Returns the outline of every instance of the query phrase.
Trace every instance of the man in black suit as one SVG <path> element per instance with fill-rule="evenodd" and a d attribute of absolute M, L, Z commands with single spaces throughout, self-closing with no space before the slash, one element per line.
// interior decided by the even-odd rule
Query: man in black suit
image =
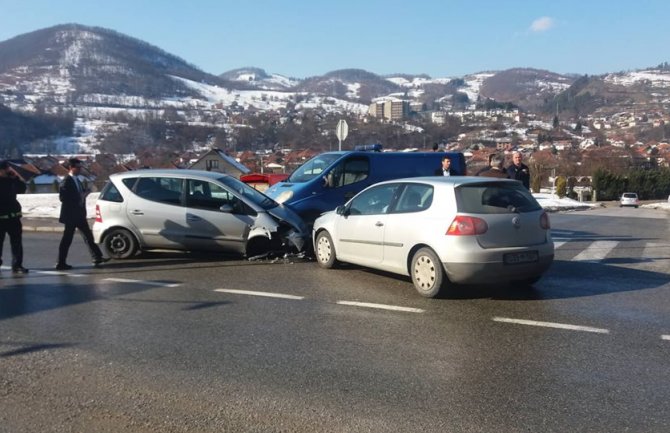
<path fill-rule="evenodd" d="M 15 274 L 25 274 L 30 271 L 22 266 L 23 259 L 21 211 L 21 206 L 17 199 L 17 194 L 23 194 L 26 190 L 26 184 L 18 178 L 8 162 L 4 160 L 0 160 L 0 266 L 2 263 L 2 253 L 5 236 L 5 233 L 9 235 L 12 258 L 12 272 Z"/>
<path fill-rule="evenodd" d="M 72 158 L 68 160 L 69 166 L 69 173 L 60 184 L 59 195 L 61 206 L 59 221 L 65 225 L 63 235 L 59 246 L 58 259 L 56 267 L 57 270 L 68 270 L 73 268 L 66 261 L 69 249 L 73 239 L 75 229 L 79 230 L 85 242 L 89 249 L 93 263 L 97 267 L 109 259 L 103 258 L 101 250 L 94 241 L 92 232 L 88 224 L 86 217 L 86 198 L 90 191 L 86 189 L 77 177 L 81 171 L 82 162 L 76 158 Z"/>
<path fill-rule="evenodd" d="M 455 169 L 454 171 L 451 167 L 451 160 L 449 156 L 445 155 L 442 159 L 442 163 L 441 167 L 436 170 L 435 173 L 436 176 L 455 176 L 456 174 Z"/>

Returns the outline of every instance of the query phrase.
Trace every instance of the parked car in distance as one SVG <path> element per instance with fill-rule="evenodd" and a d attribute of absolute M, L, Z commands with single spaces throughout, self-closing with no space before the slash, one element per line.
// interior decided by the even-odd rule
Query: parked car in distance
<path fill-rule="evenodd" d="M 316 260 L 321 267 L 331 268 L 341 261 L 410 276 L 417 291 L 425 297 L 435 297 L 447 290 L 451 284 L 503 284 L 507 282 L 526 287 L 536 283 L 553 262 L 554 246 L 550 231 L 549 216 L 522 184 L 514 180 L 473 177 L 422 177 L 401 179 L 379 183 L 364 190 L 344 205 L 319 217 L 314 223 L 313 238 Z"/>
<path fill-rule="evenodd" d="M 620 207 L 627 206 L 633 206 L 638 209 L 639 203 L 638 194 L 631 192 L 626 192 L 624 193 L 623 193 L 620 199 Z"/>
<path fill-rule="evenodd" d="M 466 175 L 466 164 L 464 154 L 457 152 L 381 152 L 379 147 L 373 147 L 371 151 L 342 151 L 322 153 L 309 160 L 296 169 L 286 180 L 273 185 L 265 193 L 280 203 L 288 205 L 310 225 L 319 215 L 345 203 L 356 194 L 372 184 L 393 179 L 434 175 L 436 170 L 440 168 L 443 156 L 450 156 L 451 166 L 458 175 Z"/>
<path fill-rule="evenodd" d="M 303 221 L 292 211 L 232 176 L 215 172 L 173 169 L 169 170 L 140 170 L 110 175 L 109 181 L 102 190 L 96 203 L 96 215 L 93 231 L 95 242 L 100 243 L 112 258 L 129 258 L 139 251 L 149 249 L 196 250 L 228 252 L 252 256 L 278 249 L 300 251 L 309 240 L 309 232 Z"/>

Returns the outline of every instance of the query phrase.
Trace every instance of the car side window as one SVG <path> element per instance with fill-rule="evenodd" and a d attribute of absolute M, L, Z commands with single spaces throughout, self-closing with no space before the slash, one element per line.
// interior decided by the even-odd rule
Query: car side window
<path fill-rule="evenodd" d="M 422 184 L 407 184 L 399 197 L 397 205 L 393 212 L 398 213 L 418 212 L 428 209 L 432 203 L 433 197 L 433 186 Z"/>
<path fill-rule="evenodd" d="M 241 200 L 227 189 L 215 183 L 198 180 L 189 180 L 186 198 L 187 206 L 193 208 L 219 211 L 222 206 L 226 205 L 230 206 L 232 213 L 253 215 L 256 212 L 251 209 Z"/>
<path fill-rule="evenodd" d="M 119 202 L 119 203 L 124 201 L 122 196 L 120 192 L 116 186 L 109 180 L 101 192 L 99 198 L 101 200 L 115 202 Z"/>
<path fill-rule="evenodd" d="M 179 178 L 147 177 L 140 177 L 135 185 L 135 193 L 139 196 L 145 199 L 162 203 L 176 205 L 181 205 L 181 199 L 183 180 Z"/>
<path fill-rule="evenodd" d="M 348 211 L 350 215 L 365 215 L 384 214 L 388 212 L 393 201 L 399 186 L 398 184 L 385 184 L 366 190 L 354 198 L 351 202 Z"/>
<path fill-rule="evenodd" d="M 362 181 L 368 177 L 369 173 L 369 160 L 365 157 L 353 157 L 344 161 L 332 169 L 328 175 L 328 184 L 332 187 L 340 187 Z"/>

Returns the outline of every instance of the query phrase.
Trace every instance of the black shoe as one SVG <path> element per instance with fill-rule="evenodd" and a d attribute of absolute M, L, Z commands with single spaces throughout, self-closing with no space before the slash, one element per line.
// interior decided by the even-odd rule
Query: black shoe
<path fill-rule="evenodd" d="M 100 266 L 101 264 L 109 261 L 110 259 L 111 258 L 101 257 L 99 258 L 98 258 L 93 261 L 93 265 L 96 267 Z"/>
<path fill-rule="evenodd" d="M 71 265 L 62 263 L 64 264 L 57 264 L 55 268 L 57 269 L 55 270 L 61 270 L 59 271 L 67 270 L 71 270 L 73 267 Z"/>
<path fill-rule="evenodd" d="M 12 269 L 12 273 L 17 274 L 26 274 L 30 271 L 29 270 L 21 266 L 13 268 Z"/>

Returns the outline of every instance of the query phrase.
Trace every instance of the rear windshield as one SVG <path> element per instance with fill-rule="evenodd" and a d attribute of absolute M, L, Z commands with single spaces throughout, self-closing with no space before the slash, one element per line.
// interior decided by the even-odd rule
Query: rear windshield
<path fill-rule="evenodd" d="M 536 211 L 542 208 L 530 193 L 522 184 L 515 182 L 491 182 L 489 183 L 467 184 L 456 188 L 455 192 L 458 209 L 459 212 L 467 213 L 484 214 L 519 213 Z"/>
<path fill-rule="evenodd" d="M 637 198 L 637 194 L 635 193 L 624 193 L 623 196 L 625 198 Z"/>

